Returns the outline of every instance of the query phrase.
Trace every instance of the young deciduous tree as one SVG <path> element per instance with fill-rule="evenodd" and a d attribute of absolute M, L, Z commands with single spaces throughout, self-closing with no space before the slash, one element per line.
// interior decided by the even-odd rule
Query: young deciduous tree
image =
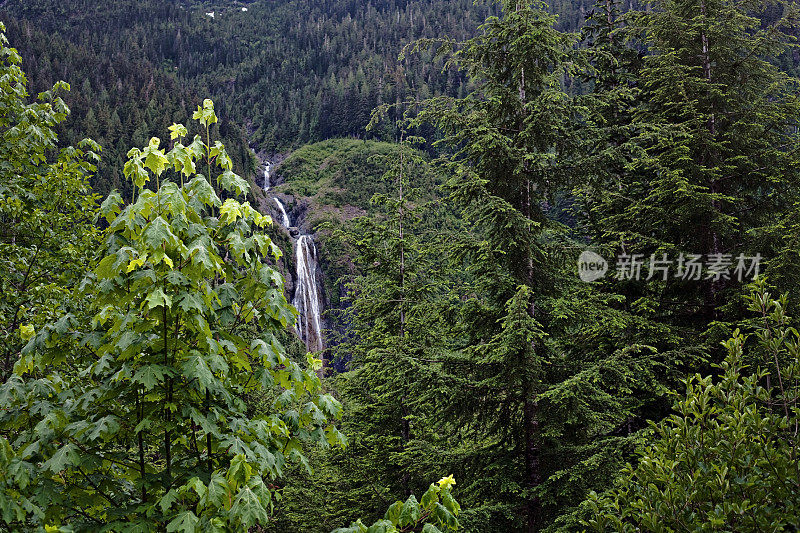
<path fill-rule="evenodd" d="M 424 533 L 441 533 L 459 530 L 460 526 L 457 517 L 462 509 L 451 493 L 451 487 L 456 484 L 452 476 L 448 476 L 430 485 L 419 501 L 412 493 L 405 501 L 397 501 L 390 505 L 383 519 L 377 521 L 369 527 L 360 520 L 355 521 L 350 527 L 337 529 L 332 533 L 403 533 L 417 531 Z"/>
<path fill-rule="evenodd" d="M 586 524 L 596 531 L 632 532 L 645 530 L 656 532 L 689 531 L 795 531 L 800 525 L 800 434 L 798 430 L 800 423 L 800 337 L 787 313 L 787 297 L 772 300 L 762 280 L 749 298 L 749 309 L 758 314 L 754 342 L 737 330 L 731 339 L 723 343 L 728 355 L 720 366 L 721 377 L 695 375 L 686 382 L 686 395 L 675 403 L 674 414 L 656 427 L 656 440 L 640 451 L 637 466 L 628 466 L 614 489 L 599 496 L 593 493 L 585 505 L 592 513 Z M 753 373 L 747 373 L 747 360 L 755 362 Z"/>
<path fill-rule="evenodd" d="M 8 47 L 4 26 L 0 23 L 0 171 L 0 321 L 0 384 L 8 378 L 24 344 L 19 335 L 20 326 L 35 327 L 53 320 L 67 307 L 71 289 L 82 278 L 98 240 L 97 233 L 92 222 L 97 206 L 88 184 L 88 177 L 93 171 L 100 147 L 89 140 L 82 141 L 78 148 L 69 147 L 58 150 L 55 128 L 66 120 L 69 110 L 58 95 L 70 87 L 60 82 L 52 90 L 40 95 L 37 103 L 28 103 L 27 81 L 20 65 L 21 59 L 16 50 Z"/>
<path fill-rule="evenodd" d="M 46 528 L 87 531 L 239 531 L 268 522 L 277 495 L 271 482 L 281 476 L 288 460 L 304 461 L 302 442 L 340 443 L 343 439 L 331 422 L 341 412 L 338 402 L 322 392 L 315 370 L 322 362 L 309 358 L 309 369 L 287 358 L 274 333 L 292 323 L 296 316 L 283 295 L 283 279 L 273 267 L 281 252 L 260 229 L 272 221 L 236 198 L 247 194 L 247 182 L 232 172 L 232 164 L 221 143 L 198 136 L 187 146 L 182 143 L 187 128 L 177 123 L 170 128 L 172 149 L 164 151 L 156 137 L 144 149 L 132 148 L 124 171 L 138 189 L 134 202 L 124 206 L 118 193 L 108 196 L 99 210 L 108 223 L 101 259 L 81 287 L 91 304 L 89 317 L 67 313 L 33 333 L 11 377 L 0 389 L 0 430 L 7 438 L 0 439 L 0 521 L 18 532 Z M 209 99 L 193 114 L 206 134 L 217 119 Z M 266 412 L 253 412 L 252 398 L 267 400 L 273 407 Z M 157 180 L 156 191 L 144 187 L 153 177 Z M 223 202 L 214 190 L 213 181 L 227 197 Z"/>

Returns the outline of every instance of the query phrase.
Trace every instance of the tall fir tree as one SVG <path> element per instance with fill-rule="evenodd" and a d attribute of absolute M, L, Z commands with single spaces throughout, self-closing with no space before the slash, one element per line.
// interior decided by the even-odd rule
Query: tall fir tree
<path fill-rule="evenodd" d="M 629 445 L 636 428 L 628 423 L 650 398 L 641 388 L 658 386 L 653 378 L 653 350 L 640 343 L 645 334 L 658 335 L 657 326 L 614 307 L 616 299 L 578 281 L 573 265 L 561 258 L 577 259 L 579 245 L 569 239 L 565 228 L 549 219 L 548 205 L 569 183 L 576 166 L 577 137 L 570 125 L 580 107 L 563 89 L 562 81 L 577 74 L 576 36 L 554 30 L 555 18 L 545 13 L 542 5 L 503 1 L 503 16 L 487 19 L 479 36 L 464 43 L 446 42 L 439 52 L 449 55 L 448 64 L 466 71 L 477 90 L 462 99 L 439 97 L 424 101 L 411 125 L 432 124 L 442 132 L 439 147 L 449 151 L 441 160 L 451 177 L 447 184 L 453 201 L 462 208 L 468 230 L 453 240 L 452 257 L 466 273 L 458 302 L 451 308 L 454 333 L 459 342 L 437 379 L 448 386 L 446 417 L 438 419 L 437 429 L 457 444 L 446 452 L 458 478 L 472 481 L 466 491 L 469 502 L 463 520 L 469 530 L 539 531 L 574 526 L 574 507 L 592 486 L 603 486 L 612 480 L 620 449 Z M 419 42 L 417 48 L 434 43 Z"/>
<path fill-rule="evenodd" d="M 431 389 L 433 370 L 440 358 L 445 328 L 441 311 L 444 288 L 440 269 L 442 261 L 439 239 L 426 238 L 436 214 L 424 199 L 416 183 L 422 174 L 431 172 L 428 162 L 406 142 L 406 147 L 388 161 L 385 179 L 392 184 L 392 193 L 372 197 L 380 215 L 363 217 L 354 228 L 341 236 L 348 240 L 354 252 L 353 258 L 360 272 L 349 284 L 348 339 L 336 348 L 339 356 L 348 359 L 348 370 L 336 382 L 348 411 L 347 426 L 351 436 L 351 447 L 337 460 L 348 481 L 348 499 L 361 494 L 361 502 L 370 502 L 364 512 L 378 519 L 383 511 L 381 501 L 403 497 L 424 488 L 431 471 L 440 468 L 436 459 L 428 454 L 435 437 L 428 422 L 435 417 L 435 399 Z"/>
<path fill-rule="evenodd" d="M 795 13 L 787 4 L 785 17 L 768 26 L 758 16 L 765 8 L 760 3 L 719 0 L 662 0 L 649 11 L 630 13 L 624 32 L 647 49 L 636 83 L 639 93 L 626 138 L 621 139 L 628 156 L 616 179 L 599 186 L 581 214 L 599 244 L 606 244 L 614 254 L 625 254 L 628 264 L 639 262 L 645 278 L 655 260 L 665 259 L 670 268 L 669 276 L 658 275 L 644 283 L 626 278 L 614 288 L 625 295 L 629 306 L 644 310 L 682 337 L 685 350 L 705 355 L 731 333 L 728 325 L 743 314 L 740 277 L 753 276 L 753 257 L 774 258 L 780 247 L 773 225 L 789 213 L 796 198 L 798 143 L 796 124 L 800 111 L 796 80 L 779 70 L 772 61 L 791 46 L 786 30 Z M 610 106 L 601 119 L 610 122 L 618 118 L 616 107 Z M 606 158 L 605 168 L 614 168 L 616 152 Z M 704 264 L 703 270 L 692 270 L 691 262 Z"/>

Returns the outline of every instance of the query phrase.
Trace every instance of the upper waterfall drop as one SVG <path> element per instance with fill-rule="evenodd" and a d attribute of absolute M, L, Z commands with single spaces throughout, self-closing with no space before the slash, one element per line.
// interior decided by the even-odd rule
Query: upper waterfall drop
<path fill-rule="evenodd" d="M 299 313 L 297 329 L 300 337 L 305 343 L 309 351 L 316 352 L 323 350 L 321 315 L 322 304 L 319 296 L 317 275 L 317 252 L 312 235 L 300 235 L 297 240 L 295 256 L 296 266 L 297 282 L 293 304 Z"/>
<path fill-rule="evenodd" d="M 282 203 L 278 198 L 274 198 L 274 202 L 275 201 L 282 215 L 282 219 L 281 224 L 287 229 L 292 225 L 286 211 Z"/>
<path fill-rule="evenodd" d="M 263 185 L 262 187 L 264 191 L 268 191 L 270 187 L 270 172 L 272 163 L 266 160 L 265 164 L 265 168 L 263 176 Z"/>

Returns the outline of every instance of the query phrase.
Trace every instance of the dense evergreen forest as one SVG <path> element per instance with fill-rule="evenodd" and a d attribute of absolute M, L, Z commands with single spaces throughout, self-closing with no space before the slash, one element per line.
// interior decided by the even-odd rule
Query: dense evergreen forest
<path fill-rule="evenodd" d="M 446 533 L 573 531 L 796 531 L 800 529 L 800 335 L 794 310 L 800 301 L 800 148 L 799 9 L 793 2 L 714 0 L 597 1 L 345 0 L 154 1 L 5 0 L 0 9 L 0 531 Z"/>

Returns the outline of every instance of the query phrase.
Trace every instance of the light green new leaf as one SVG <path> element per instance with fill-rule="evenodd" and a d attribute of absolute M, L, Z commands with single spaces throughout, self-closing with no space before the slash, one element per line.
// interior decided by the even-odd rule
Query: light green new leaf
<path fill-rule="evenodd" d="M 238 201 L 229 198 L 225 201 L 220 209 L 220 222 L 223 224 L 230 224 L 236 221 L 237 219 L 242 217 L 241 206 Z"/>
<path fill-rule="evenodd" d="M 167 128 L 170 132 L 170 136 L 171 140 L 174 140 L 187 135 L 188 131 L 186 127 L 182 124 L 174 123 Z"/>
<path fill-rule="evenodd" d="M 157 137 L 152 137 L 148 146 L 144 151 L 143 155 L 145 159 L 144 165 L 152 171 L 158 176 L 161 175 L 166 167 L 170 162 L 162 150 L 159 149 L 160 141 Z"/>
<path fill-rule="evenodd" d="M 199 121 L 202 124 L 207 127 L 217 122 L 217 117 L 215 114 L 213 101 L 209 99 L 205 99 L 202 106 L 198 106 L 198 110 L 194 112 L 192 118 Z"/>

